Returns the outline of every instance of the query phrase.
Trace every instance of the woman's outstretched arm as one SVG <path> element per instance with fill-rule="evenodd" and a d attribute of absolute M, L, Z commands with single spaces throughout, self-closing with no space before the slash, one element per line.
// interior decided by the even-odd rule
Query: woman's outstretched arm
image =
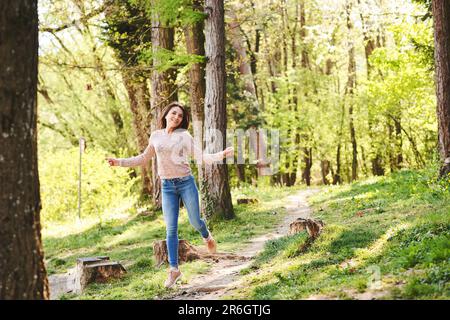
<path fill-rule="evenodd" d="M 141 166 L 149 162 L 151 158 L 155 155 L 155 150 L 153 144 L 152 144 L 149 139 L 149 143 L 143 153 L 137 156 L 128 158 L 106 158 L 106 159 L 110 165 L 111 166 L 132 167 Z"/>
<path fill-rule="evenodd" d="M 198 164 L 204 164 L 202 163 L 211 164 L 222 160 L 226 157 L 230 156 L 234 154 L 234 149 L 233 147 L 229 147 L 222 151 L 213 154 L 203 153 L 202 149 L 198 146 L 195 143 L 192 136 L 187 132 L 188 137 L 189 141 L 188 142 L 190 147 L 191 153 L 191 157 L 193 157 L 197 163 Z"/>

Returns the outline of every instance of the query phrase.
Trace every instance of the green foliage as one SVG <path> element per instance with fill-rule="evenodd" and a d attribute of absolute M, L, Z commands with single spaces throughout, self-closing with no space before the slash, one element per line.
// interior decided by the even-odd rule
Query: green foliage
<path fill-rule="evenodd" d="M 161 62 L 156 66 L 155 66 L 158 71 L 162 72 L 168 70 L 172 68 L 181 68 L 183 67 L 185 71 L 189 70 L 193 64 L 197 63 L 201 63 L 205 62 L 205 57 L 197 55 L 184 53 L 180 52 L 175 52 L 167 49 L 159 48 L 156 53 L 151 50 L 153 49 L 145 50 L 140 54 L 140 61 L 150 64 L 153 59 Z"/>
<path fill-rule="evenodd" d="M 416 24 L 408 24 L 404 23 L 391 26 L 391 30 L 397 43 L 396 47 L 385 47 L 376 49 L 370 57 L 370 62 L 374 69 L 372 78 L 367 83 L 367 91 L 360 91 L 360 98 L 364 97 L 364 101 L 368 104 L 368 114 L 371 125 L 372 147 L 370 158 L 373 158 L 376 154 L 383 155 L 385 164 L 392 163 L 392 157 L 400 152 L 409 159 L 409 167 L 423 167 L 427 161 L 432 159 L 436 136 L 435 126 L 436 120 L 434 107 L 435 103 L 435 95 L 433 79 L 428 63 L 424 59 L 423 55 L 411 46 L 411 40 L 416 43 L 429 42 L 432 37 L 432 31 L 430 23 Z M 400 150 L 397 138 L 393 136 L 393 126 L 401 126 L 402 146 Z M 418 132 L 415 128 L 422 128 Z"/>
<path fill-rule="evenodd" d="M 142 51 L 151 48 L 151 21 L 147 14 L 143 9 L 136 5 L 131 1 L 120 1 L 117 0 L 109 5 L 105 19 L 106 25 L 104 28 L 104 35 L 106 43 L 114 49 L 122 62 L 127 66 L 135 66 L 139 64 L 139 57 Z"/>
<path fill-rule="evenodd" d="M 206 18 L 206 14 L 197 7 L 194 7 L 193 0 L 130 0 L 131 4 L 139 5 L 147 11 L 148 16 L 157 15 L 163 26 L 182 26 L 191 25 Z"/>
<path fill-rule="evenodd" d="M 126 210 L 136 201 L 136 194 L 133 194 L 133 187 L 136 183 L 136 179 L 131 179 L 127 170 L 120 168 L 110 168 L 105 160 L 105 152 L 95 149 L 87 149 L 82 158 L 82 206 L 81 217 L 97 217 L 101 219 L 115 211 Z M 41 216 L 45 225 L 54 222 L 74 221 L 78 214 L 78 191 L 79 151 L 76 147 L 68 150 L 60 150 L 42 155 L 39 160 L 41 195 L 43 207 Z"/>

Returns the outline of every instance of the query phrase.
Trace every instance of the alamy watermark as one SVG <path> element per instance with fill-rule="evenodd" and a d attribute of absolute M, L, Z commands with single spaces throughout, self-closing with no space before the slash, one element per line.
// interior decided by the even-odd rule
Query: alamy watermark
<path fill-rule="evenodd" d="M 367 283 L 367 288 L 373 290 L 378 290 L 382 288 L 381 275 L 381 271 L 379 266 L 377 265 L 369 265 L 366 270 L 369 274 L 369 277 Z"/>

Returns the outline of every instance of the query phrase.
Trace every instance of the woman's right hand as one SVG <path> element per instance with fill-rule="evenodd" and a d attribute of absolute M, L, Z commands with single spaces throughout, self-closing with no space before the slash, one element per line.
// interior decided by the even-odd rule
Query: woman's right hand
<path fill-rule="evenodd" d="M 108 162 L 110 166 L 119 166 L 119 160 L 115 158 L 111 158 L 109 157 L 105 159 L 108 161 Z"/>

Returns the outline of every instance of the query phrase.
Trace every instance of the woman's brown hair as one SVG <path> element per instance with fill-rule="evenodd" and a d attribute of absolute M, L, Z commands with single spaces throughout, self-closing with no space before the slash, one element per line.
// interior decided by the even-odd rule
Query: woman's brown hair
<path fill-rule="evenodd" d="M 175 101 L 176 102 L 172 102 L 164 108 L 164 109 L 158 123 L 159 125 L 159 129 L 163 129 L 166 128 L 167 124 L 166 120 L 166 116 L 170 111 L 173 107 L 179 107 L 183 112 L 183 117 L 182 121 L 178 127 L 175 129 L 183 128 L 181 129 L 188 129 L 190 120 L 189 119 L 189 114 L 185 107 L 181 104 L 180 103 Z"/>

